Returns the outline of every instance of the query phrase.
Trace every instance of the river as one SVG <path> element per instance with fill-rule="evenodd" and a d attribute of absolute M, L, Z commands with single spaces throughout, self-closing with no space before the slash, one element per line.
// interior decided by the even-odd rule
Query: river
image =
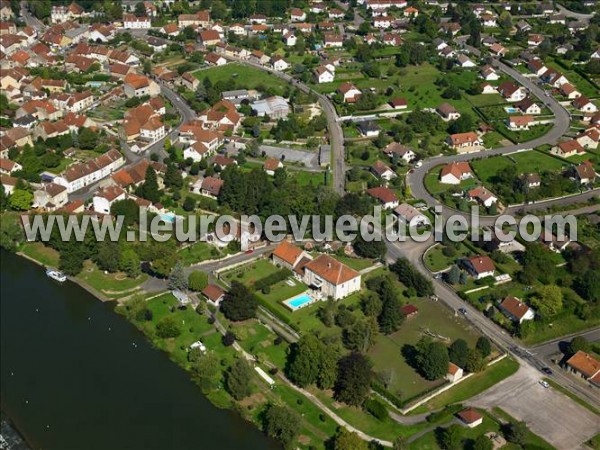
<path fill-rule="evenodd" d="M 111 304 L 103 303 L 75 284 L 68 282 L 61 285 L 47 278 L 42 268 L 18 256 L 2 252 L 0 258 L 0 406 L 34 449 L 55 450 L 190 450 L 274 450 L 280 447 L 232 411 L 216 409 L 189 379 L 188 374 L 168 359 L 166 355 L 152 347 L 135 327 L 113 311 Z"/>

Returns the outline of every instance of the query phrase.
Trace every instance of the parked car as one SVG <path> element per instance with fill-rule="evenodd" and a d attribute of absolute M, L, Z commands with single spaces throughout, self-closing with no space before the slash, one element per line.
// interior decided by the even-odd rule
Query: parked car
<path fill-rule="evenodd" d="M 549 388 L 550 386 L 546 381 L 542 380 L 540 380 L 539 383 L 541 385 L 545 388 Z"/>
<path fill-rule="evenodd" d="M 467 315 L 467 311 L 466 308 L 462 307 L 464 308 L 459 308 L 459 310 L 458 310 L 461 314 L 466 315 Z"/>
<path fill-rule="evenodd" d="M 551 375 L 553 374 L 552 370 L 548 367 L 545 367 L 541 369 L 543 373 L 548 374 L 546 375 Z"/>

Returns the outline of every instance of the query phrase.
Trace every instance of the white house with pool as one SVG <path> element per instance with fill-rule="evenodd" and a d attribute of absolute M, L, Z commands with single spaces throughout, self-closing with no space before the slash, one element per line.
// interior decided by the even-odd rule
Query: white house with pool
<path fill-rule="evenodd" d="M 274 264 L 288 268 L 294 272 L 294 276 L 310 287 L 314 299 L 324 299 L 331 297 L 336 300 L 346 297 L 361 289 L 361 277 L 360 273 L 328 255 L 322 254 L 313 259 L 311 255 L 294 245 L 286 241 L 282 241 L 274 251 L 272 255 L 272 259 Z M 285 303 L 294 310 L 309 303 L 309 294 L 304 294 L 298 298 L 290 299 L 293 303 Z"/>

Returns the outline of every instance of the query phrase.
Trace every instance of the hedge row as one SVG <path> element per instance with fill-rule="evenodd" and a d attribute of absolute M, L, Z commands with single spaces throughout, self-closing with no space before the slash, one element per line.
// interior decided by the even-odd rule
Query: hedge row
<path fill-rule="evenodd" d="M 265 287 L 269 287 L 279 282 L 284 280 L 289 277 L 293 273 L 288 269 L 282 269 L 258 280 L 254 284 L 254 289 L 257 291 L 264 289 Z"/>

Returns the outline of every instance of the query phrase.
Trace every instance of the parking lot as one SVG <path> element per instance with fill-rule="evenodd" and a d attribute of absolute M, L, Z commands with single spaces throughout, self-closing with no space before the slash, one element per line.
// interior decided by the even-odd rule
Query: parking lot
<path fill-rule="evenodd" d="M 498 406 L 516 419 L 525 421 L 532 431 L 547 441 L 558 449 L 571 450 L 586 448 L 583 443 L 600 432 L 600 420 L 591 412 L 576 403 L 569 398 L 551 388 L 545 388 L 538 382 L 543 378 L 543 374 L 528 366 L 522 366 L 517 373 L 478 396 L 473 398 L 469 403 L 474 406 L 489 409 Z"/>

